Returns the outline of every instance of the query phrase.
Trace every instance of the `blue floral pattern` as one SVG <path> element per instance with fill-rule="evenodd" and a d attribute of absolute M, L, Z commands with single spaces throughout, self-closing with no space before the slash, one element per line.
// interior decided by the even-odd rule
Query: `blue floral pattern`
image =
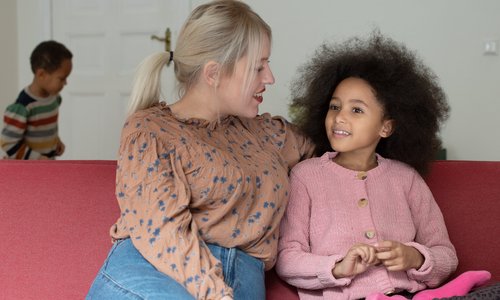
<path fill-rule="evenodd" d="M 243 119 L 230 116 L 214 122 L 196 119 L 177 119 L 166 105 L 160 104 L 130 116 L 123 128 L 117 171 L 116 193 L 122 214 L 111 230 L 112 237 L 116 239 L 130 237 L 136 247 L 146 259 L 158 269 L 180 282 L 197 298 L 209 298 L 227 288 L 224 283 L 220 264 L 211 254 L 205 243 L 211 243 L 227 247 L 236 247 L 263 261 L 268 269 L 274 265 L 276 259 L 279 222 L 284 212 L 288 196 L 288 173 L 291 167 L 301 159 L 312 155 L 313 148 L 309 141 L 295 132 L 294 127 L 283 119 L 265 114 L 252 119 Z"/>

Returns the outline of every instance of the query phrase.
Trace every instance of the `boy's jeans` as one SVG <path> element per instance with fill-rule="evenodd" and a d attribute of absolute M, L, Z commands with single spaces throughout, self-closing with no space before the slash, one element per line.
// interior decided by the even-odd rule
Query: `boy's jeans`
<path fill-rule="evenodd" d="M 86 299 L 88 300 L 140 299 L 173 299 L 177 300 L 194 299 L 183 286 L 165 274 L 157 270 L 138 252 L 129 238 L 115 242 L 103 266 L 99 272 L 91 287 Z M 214 245 L 207 244 L 213 255 L 222 262 L 225 282 L 234 289 L 234 300 L 256 299 L 265 299 L 264 267 L 263 262 L 256 258 L 252 257 L 237 248 L 226 248 Z"/>

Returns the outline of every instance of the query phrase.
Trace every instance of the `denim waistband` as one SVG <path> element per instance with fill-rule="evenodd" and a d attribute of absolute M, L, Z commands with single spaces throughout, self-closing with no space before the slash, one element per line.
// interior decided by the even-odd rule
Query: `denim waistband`
<path fill-rule="evenodd" d="M 234 286 L 236 280 L 245 274 L 241 274 L 243 266 L 255 266 L 255 268 L 264 271 L 264 263 L 259 259 L 252 256 L 237 248 L 227 248 L 213 244 L 207 244 L 213 256 L 214 256 L 222 263 L 225 282 L 230 286 Z"/>

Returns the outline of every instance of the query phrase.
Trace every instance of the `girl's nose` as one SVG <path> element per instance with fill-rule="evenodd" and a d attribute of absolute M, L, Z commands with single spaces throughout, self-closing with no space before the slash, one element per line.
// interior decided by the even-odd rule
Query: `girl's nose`
<path fill-rule="evenodd" d="M 335 117 L 335 122 L 338 123 L 344 123 L 345 121 L 345 113 L 343 109 L 340 109 L 337 113 Z"/>

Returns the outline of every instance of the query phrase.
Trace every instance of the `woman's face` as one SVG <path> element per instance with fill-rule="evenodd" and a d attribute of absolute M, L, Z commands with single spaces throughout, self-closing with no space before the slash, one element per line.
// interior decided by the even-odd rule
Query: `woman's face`
<path fill-rule="evenodd" d="M 234 115 L 242 117 L 253 118 L 258 114 L 258 107 L 263 101 L 263 93 L 266 89 L 266 85 L 273 84 L 275 80 L 269 65 L 270 49 L 270 41 L 266 38 L 263 42 L 263 47 L 261 56 L 256 63 L 256 68 L 250 71 L 249 75 L 254 77 L 250 83 L 248 89 L 245 89 L 245 75 L 248 67 L 247 62 L 247 57 L 245 56 L 239 59 L 236 64 L 235 70 L 232 76 L 227 76 L 221 79 L 218 89 L 219 103 L 220 113 L 224 115 Z"/>

